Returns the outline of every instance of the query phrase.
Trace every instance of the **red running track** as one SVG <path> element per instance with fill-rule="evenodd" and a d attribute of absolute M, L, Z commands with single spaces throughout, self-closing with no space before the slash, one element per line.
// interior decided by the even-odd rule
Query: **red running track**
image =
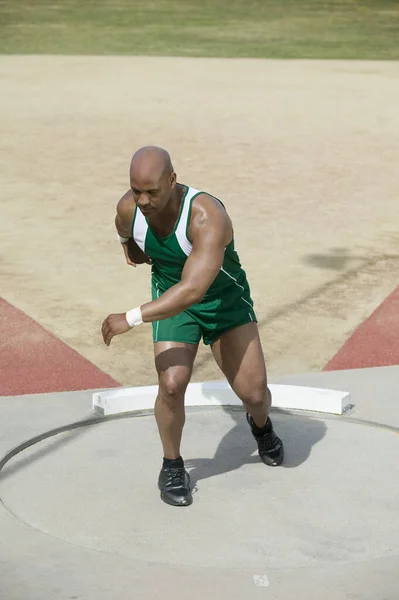
<path fill-rule="evenodd" d="M 29 394 L 64 391 L 120 387 L 119 383 L 71 348 L 24 313 L 0 297 L 0 333 L 1 337 L 0 352 L 0 396 Z"/>
<path fill-rule="evenodd" d="M 0 396 L 118 387 L 122 385 L 105 373 L 27 315 L 0 297 Z M 362 323 L 326 365 L 323 370 L 339 370 L 394 365 L 399 364 L 399 285 L 370 316 L 366 321 Z"/>
<path fill-rule="evenodd" d="M 399 285 L 358 328 L 354 332 L 346 342 L 327 364 L 324 370 L 336 370 L 399 365 Z"/>

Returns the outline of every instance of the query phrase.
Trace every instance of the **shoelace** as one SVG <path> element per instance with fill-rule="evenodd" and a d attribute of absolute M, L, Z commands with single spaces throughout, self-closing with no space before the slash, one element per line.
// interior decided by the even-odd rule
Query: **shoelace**
<path fill-rule="evenodd" d="M 170 483 L 173 485 L 178 485 L 178 486 L 187 484 L 186 483 L 186 472 L 184 468 L 169 468 Z"/>
<path fill-rule="evenodd" d="M 280 440 L 273 430 L 258 438 L 259 448 L 261 451 L 265 451 L 278 450 L 281 444 Z"/>

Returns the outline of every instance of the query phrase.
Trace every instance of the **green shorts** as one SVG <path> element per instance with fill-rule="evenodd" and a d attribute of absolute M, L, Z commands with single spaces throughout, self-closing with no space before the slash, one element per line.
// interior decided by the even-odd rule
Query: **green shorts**
<path fill-rule="evenodd" d="M 234 328 L 252 321 L 257 322 L 250 293 L 250 288 L 245 276 L 238 283 L 234 283 L 219 293 L 197 304 L 193 305 L 185 311 L 173 317 L 152 323 L 153 335 L 153 342 L 169 341 L 199 344 L 202 336 L 205 345 L 213 344 L 222 334 Z M 156 279 L 152 277 L 152 300 L 156 299 L 163 293 Z"/>

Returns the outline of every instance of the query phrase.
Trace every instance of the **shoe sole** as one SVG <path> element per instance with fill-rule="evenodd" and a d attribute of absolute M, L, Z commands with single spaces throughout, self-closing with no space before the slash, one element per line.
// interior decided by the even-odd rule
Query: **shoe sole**
<path fill-rule="evenodd" d="M 160 496 L 162 501 L 167 504 L 171 506 L 178 507 L 185 507 L 190 506 L 193 502 L 191 495 L 185 502 L 177 503 L 170 501 L 165 497 L 164 497 L 161 492 Z"/>
<path fill-rule="evenodd" d="M 267 462 L 267 458 L 265 459 L 261 456 L 259 454 L 259 456 L 261 460 L 266 466 L 275 467 L 279 466 L 283 463 L 284 459 L 284 453 L 277 461 L 275 460 L 272 462 Z"/>

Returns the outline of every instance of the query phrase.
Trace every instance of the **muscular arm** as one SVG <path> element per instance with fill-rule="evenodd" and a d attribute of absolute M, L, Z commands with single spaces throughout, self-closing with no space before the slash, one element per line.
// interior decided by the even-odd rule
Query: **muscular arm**
<path fill-rule="evenodd" d="M 135 323 L 156 321 L 168 318 L 180 313 L 201 300 L 216 277 L 223 263 L 225 247 L 229 244 L 232 238 L 232 228 L 230 220 L 224 209 L 208 196 L 204 195 L 195 199 L 193 203 L 192 216 L 189 232 L 193 247 L 183 269 L 181 281 L 169 289 L 157 299 L 131 310 L 129 320 L 126 313 L 109 315 L 102 324 L 102 333 L 105 345 L 109 346 L 114 336 L 128 331 Z"/>
<path fill-rule="evenodd" d="M 149 258 L 139 247 L 133 239 L 131 230 L 135 209 L 135 205 L 131 190 L 129 190 L 119 201 L 117 205 L 117 210 L 115 218 L 115 225 L 118 235 L 124 238 L 128 238 L 127 242 L 121 244 L 128 264 L 135 267 L 138 264 L 146 263 L 150 264 L 151 262 Z"/>
<path fill-rule="evenodd" d="M 131 226 L 134 213 L 134 203 L 131 191 L 129 190 L 119 201 L 117 205 L 117 210 L 115 218 L 115 223 L 116 229 L 118 233 L 121 237 L 131 237 Z"/>
<path fill-rule="evenodd" d="M 225 247 L 232 239 L 232 228 L 230 220 L 223 207 L 216 204 L 214 200 L 204 195 L 194 201 L 192 220 L 190 231 L 192 242 L 192 250 L 185 264 L 180 282 L 170 288 L 157 299 L 141 306 L 141 313 L 144 322 L 149 322 L 166 319 L 182 312 L 194 304 L 200 302 L 219 272 L 223 264 Z"/>

